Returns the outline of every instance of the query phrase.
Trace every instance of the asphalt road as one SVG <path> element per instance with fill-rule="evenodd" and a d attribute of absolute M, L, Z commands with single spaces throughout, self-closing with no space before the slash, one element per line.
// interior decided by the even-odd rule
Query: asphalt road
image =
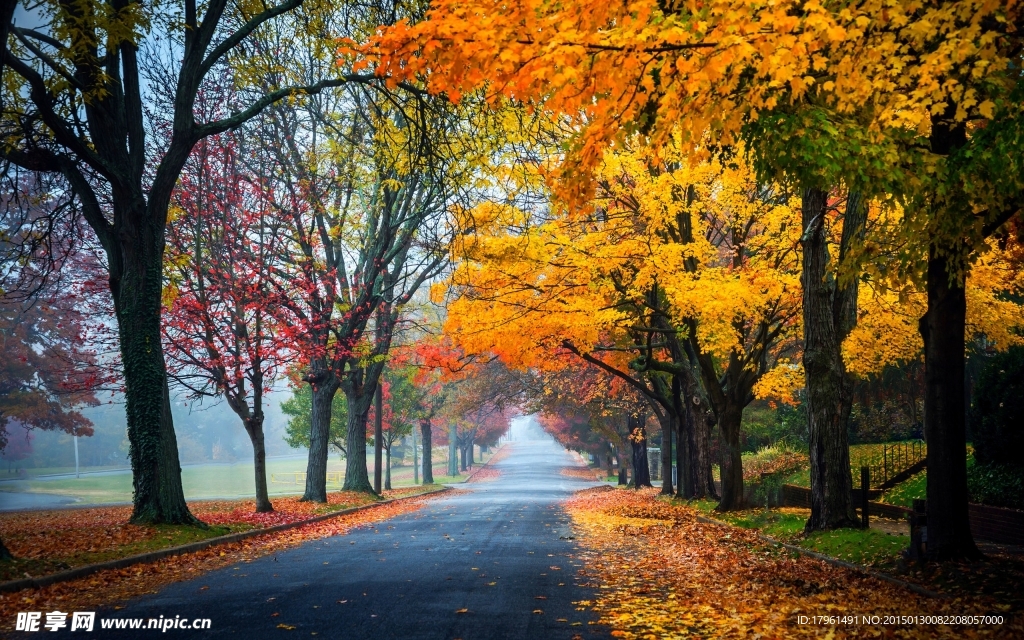
<path fill-rule="evenodd" d="M 606 627 L 590 624 L 595 618 L 587 611 L 578 611 L 572 602 L 592 598 L 592 591 L 579 585 L 567 517 L 558 504 L 587 483 L 559 473 L 572 462 L 569 455 L 552 441 L 512 442 L 510 455 L 494 466 L 501 471 L 499 479 L 461 485 L 459 494 L 433 500 L 420 510 L 343 535 L 311 542 L 283 553 L 206 574 L 194 580 L 170 585 L 159 593 L 130 602 L 124 609 L 100 611 L 96 618 L 210 618 L 211 630 L 200 632 L 169 629 L 166 633 L 98 629 L 91 634 L 78 632 L 45 636 L 118 638 L 141 637 L 245 637 L 257 639 L 282 637 L 459 639 L 557 639 L 609 637 Z M 295 629 L 277 628 L 280 623 Z"/>

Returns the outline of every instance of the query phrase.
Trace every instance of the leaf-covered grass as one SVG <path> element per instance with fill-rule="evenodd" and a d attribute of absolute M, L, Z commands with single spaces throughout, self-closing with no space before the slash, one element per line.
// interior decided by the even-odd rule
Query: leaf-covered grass
<path fill-rule="evenodd" d="M 890 446 L 897 443 L 885 443 L 883 444 L 858 444 L 850 446 L 850 458 L 852 467 L 857 468 L 862 464 L 877 464 L 882 458 L 883 446 Z M 784 476 L 783 483 L 810 488 L 810 476 L 809 467 L 805 467 Z"/>
<path fill-rule="evenodd" d="M 208 571 L 233 565 L 241 569 L 252 560 L 308 541 L 344 534 L 356 527 L 371 525 L 420 508 L 431 497 L 425 496 L 395 502 L 313 523 L 304 524 L 295 528 L 166 558 L 156 563 L 102 571 L 81 579 L 59 583 L 37 590 L 0 594 L 0 635 L 11 630 L 16 613 L 25 610 L 28 603 L 42 611 L 92 610 L 99 606 L 112 605 L 145 593 L 151 593 L 169 583 L 198 577 Z"/>
<path fill-rule="evenodd" d="M 834 531 L 816 532 L 804 536 L 804 527 L 810 510 L 795 508 L 753 509 L 735 512 L 721 513 L 713 512 L 716 502 L 708 500 L 691 502 L 696 508 L 710 517 L 747 529 L 755 529 L 774 539 L 792 544 L 845 561 L 868 566 L 891 567 L 895 566 L 902 552 L 909 544 L 909 535 L 896 535 L 876 529 L 843 529 Z"/>
<path fill-rule="evenodd" d="M 967 461 L 967 474 L 969 501 L 976 503 L 1007 508 L 1024 509 L 1024 468 L 1012 465 L 978 465 L 971 452 Z M 912 508 L 914 499 L 927 499 L 927 469 L 886 492 L 879 500 L 883 502 Z"/>
<path fill-rule="evenodd" d="M 573 520 L 583 573 L 595 590 L 593 599 L 576 603 L 594 610 L 615 637 L 630 639 L 657 638 L 773 638 L 822 637 L 963 638 L 965 629 L 951 626 L 868 625 L 846 626 L 799 624 L 799 616 L 821 611 L 840 616 L 849 611 L 868 611 L 879 616 L 1006 611 L 1003 596 L 968 593 L 947 599 L 929 599 L 887 582 L 766 543 L 752 530 L 698 521 L 698 510 L 711 511 L 714 503 L 677 503 L 657 497 L 656 490 L 602 490 L 579 491 L 565 506 Z M 855 561 L 858 553 L 879 548 L 874 532 L 830 532 L 810 538 L 820 551 Z M 716 516 L 765 526 L 762 531 L 786 532 L 801 527 L 804 515 L 784 509 L 776 513 L 746 512 Z M 969 628 L 980 637 L 1024 637 L 1024 628 L 1016 617 L 1009 616 L 1001 627 Z"/>
<path fill-rule="evenodd" d="M 884 568 L 892 568 L 896 565 L 902 553 L 909 545 L 909 535 L 897 535 L 874 529 L 842 529 L 832 531 L 816 532 L 797 542 L 799 546 L 842 560 L 856 564 Z"/>
<path fill-rule="evenodd" d="M 914 499 L 926 499 L 927 471 L 921 471 L 910 478 L 887 491 L 879 498 L 880 502 L 912 508 Z"/>
<path fill-rule="evenodd" d="M 24 545 L 5 540 L 9 547 L 17 549 L 14 560 L 0 562 L 0 581 L 7 581 L 30 577 L 37 577 L 73 568 L 182 545 L 253 528 L 251 524 L 240 523 L 234 526 L 211 526 L 207 527 L 189 526 L 155 525 L 148 527 L 139 527 L 142 537 L 115 547 L 95 547 L 63 554 L 58 548 L 43 556 L 23 557 L 18 553 L 23 551 Z"/>
<path fill-rule="evenodd" d="M 71 568 L 177 546 L 223 535 L 303 520 L 320 515 L 378 501 L 373 495 L 349 492 L 331 492 L 327 504 L 300 502 L 297 497 L 273 498 L 274 513 L 255 514 L 255 502 L 251 500 L 192 502 L 189 507 L 208 527 L 128 524 L 131 507 L 104 507 L 5 513 L 0 515 L 0 536 L 16 558 L 12 561 L 0 563 L 0 581 L 40 576 Z M 406 497 L 440 489 L 439 485 L 423 485 L 384 492 L 387 498 Z"/>

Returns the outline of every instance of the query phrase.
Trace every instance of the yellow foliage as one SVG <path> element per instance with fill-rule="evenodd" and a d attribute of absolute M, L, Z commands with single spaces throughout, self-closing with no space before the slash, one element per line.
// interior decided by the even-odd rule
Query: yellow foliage
<path fill-rule="evenodd" d="M 606 153 L 598 170 L 596 196 L 586 207 L 574 208 L 556 199 L 544 217 L 505 205 L 487 204 L 465 213 L 463 224 L 474 230 L 458 247 L 459 264 L 448 285 L 456 300 L 450 306 L 446 330 L 461 348 L 470 353 L 491 351 L 515 368 L 557 369 L 563 366 L 558 357 L 567 343 L 584 353 L 593 353 L 624 368 L 650 310 L 646 301 L 650 295 L 664 296 L 672 324 L 701 351 L 726 365 L 733 361 L 759 375 L 785 353 L 793 351 L 799 331 L 800 290 L 796 246 L 800 231 L 798 208 L 777 185 L 759 186 L 739 155 L 731 164 L 720 161 L 688 162 L 678 147 L 658 155 L 637 140 Z M 792 391 L 782 374 L 763 389 L 790 402 Z"/>

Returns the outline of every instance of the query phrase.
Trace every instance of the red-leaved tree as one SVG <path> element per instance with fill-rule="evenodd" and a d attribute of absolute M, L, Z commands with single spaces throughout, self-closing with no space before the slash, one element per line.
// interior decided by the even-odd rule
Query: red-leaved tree
<path fill-rule="evenodd" d="M 268 284 L 275 257 L 280 254 L 280 235 L 260 182 L 248 178 L 239 157 L 244 151 L 235 135 L 227 133 L 200 140 L 185 166 L 173 199 L 176 221 L 168 230 L 164 334 L 170 375 L 193 396 L 222 396 L 239 418 L 253 446 L 257 513 L 274 510 L 268 495 L 263 424 L 265 396 L 284 365 L 286 355 L 269 311 L 276 303 L 277 294 Z"/>

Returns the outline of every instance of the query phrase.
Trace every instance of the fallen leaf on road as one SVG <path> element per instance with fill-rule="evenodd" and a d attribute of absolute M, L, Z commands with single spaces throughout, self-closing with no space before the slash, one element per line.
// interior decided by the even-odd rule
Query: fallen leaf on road
<path fill-rule="evenodd" d="M 456 610 L 455 613 L 458 614 L 463 614 L 468 613 L 468 609 L 466 608 L 461 608 L 463 609 Z"/>
<path fill-rule="evenodd" d="M 282 629 L 288 630 L 292 630 L 296 629 L 296 626 L 284 624 L 285 623 L 281 623 L 277 625 L 277 628 Z"/>

